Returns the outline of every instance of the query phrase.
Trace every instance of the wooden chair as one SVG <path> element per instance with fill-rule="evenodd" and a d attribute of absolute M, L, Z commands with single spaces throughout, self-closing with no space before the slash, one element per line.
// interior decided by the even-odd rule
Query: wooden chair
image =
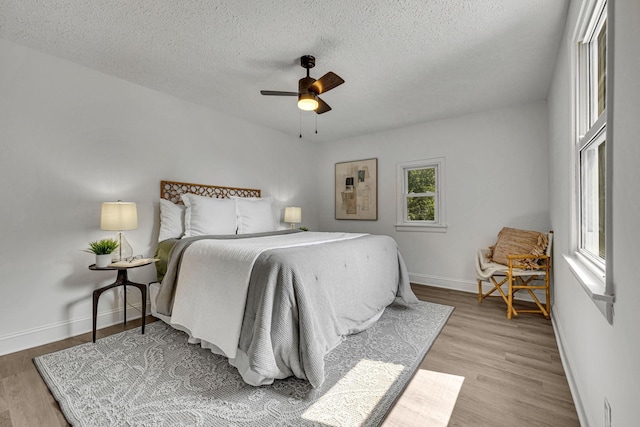
<path fill-rule="evenodd" d="M 491 261 L 487 257 L 489 249 L 478 249 L 476 260 L 476 274 L 478 282 L 478 301 L 482 302 L 484 298 L 488 297 L 497 291 L 505 302 L 507 306 L 507 318 L 510 319 L 520 313 L 542 313 L 548 320 L 550 316 L 550 288 L 551 252 L 553 234 L 552 230 L 548 234 L 548 245 L 544 255 L 517 254 L 507 255 L 508 265 L 499 264 Z M 513 298 L 515 293 L 522 290 L 526 290 L 532 298 L 538 309 L 520 309 L 516 310 L 513 306 Z M 533 291 L 538 289 L 545 291 L 545 303 L 544 306 Z M 537 260 L 538 267 L 533 269 L 522 263 L 521 260 Z M 482 281 L 489 281 L 494 287 L 488 292 L 483 294 Z M 506 292 L 502 287 L 507 284 Z"/>

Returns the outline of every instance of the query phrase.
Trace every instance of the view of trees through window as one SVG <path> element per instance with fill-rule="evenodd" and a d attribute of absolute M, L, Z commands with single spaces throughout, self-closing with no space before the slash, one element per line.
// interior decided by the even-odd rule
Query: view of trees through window
<path fill-rule="evenodd" d="M 606 57 L 607 35 L 607 29 L 606 20 L 604 22 L 597 39 L 598 59 L 598 65 L 597 70 L 598 74 L 597 79 L 597 94 L 598 116 L 603 112 L 606 106 Z"/>
<path fill-rule="evenodd" d="M 436 180 L 436 168 L 426 168 L 422 169 L 407 170 L 407 219 L 410 221 L 435 221 L 435 202 Z"/>

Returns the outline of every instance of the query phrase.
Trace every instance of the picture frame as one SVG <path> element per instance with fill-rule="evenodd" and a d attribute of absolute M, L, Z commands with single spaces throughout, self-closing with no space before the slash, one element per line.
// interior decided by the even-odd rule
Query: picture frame
<path fill-rule="evenodd" d="M 378 199 L 377 180 L 378 158 L 367 159 L 335 163 L 335 219 L 340 220 L 369 220 L 374 221 L 378 219 Z"/>

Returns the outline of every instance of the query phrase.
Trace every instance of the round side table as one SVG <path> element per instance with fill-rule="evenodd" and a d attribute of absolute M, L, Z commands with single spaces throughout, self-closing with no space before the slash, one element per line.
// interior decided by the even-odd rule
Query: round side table
<path fill-rule="evenodd" d="M 155 261 L 150 261 L 146 263 L 129 266 L 108 266 L 100 269 L 93 264 L 88 267 L 88 269 L 96 271 L 117 270 L 117 277 L 114 283 L 104 287 L 97 289 L 93 291 L 93 341 L 95 344 L 96 338 L 97 312 L 99 298 L 101 294 L 110 289 L 120 286 L 124 286 L 124 323 L 126 326 L 126 311 L 127 307 L 126 302 L 127 295 L 126 286 L 132 286 L 137 288 L 140 290 L 142 298 L 142 334 L 144 334 L 146 315 L 146 309 L 147 289 L 146 285 L 129 281 L 127 272 L 130 269 L 136 268 L 148 265 Z"/>

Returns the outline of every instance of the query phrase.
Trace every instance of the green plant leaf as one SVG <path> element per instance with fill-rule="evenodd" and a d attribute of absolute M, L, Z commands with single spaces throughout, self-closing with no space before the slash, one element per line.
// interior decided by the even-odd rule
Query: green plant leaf
<path fill-rule="evenodd" d="M 86 252 L 93 253 L 97 255 L 111 254 L 119 245 L 118 240 L 110 238 L 106 238 L 108 239 L 103 239 L 95 241 L 89 242 L 89 248 L 85 250 Z"/>

